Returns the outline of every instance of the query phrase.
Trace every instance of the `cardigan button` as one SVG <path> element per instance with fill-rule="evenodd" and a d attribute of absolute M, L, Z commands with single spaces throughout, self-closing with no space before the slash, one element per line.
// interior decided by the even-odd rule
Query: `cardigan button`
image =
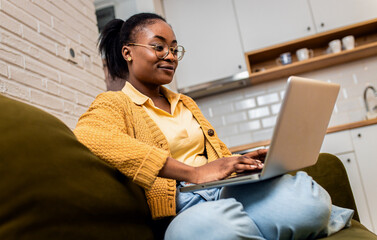
<path fill-rule="evenodd" d="M 209 129 L 208 132 L 209 137 L 210 136 L 214 136 L 214 132 L 215 133 L 213 129 Z"/>

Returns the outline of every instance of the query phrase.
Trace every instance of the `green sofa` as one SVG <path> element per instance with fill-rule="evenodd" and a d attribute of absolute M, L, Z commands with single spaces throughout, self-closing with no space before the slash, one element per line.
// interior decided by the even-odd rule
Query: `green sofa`
<path fill-rule="evenodd" d="M 0 239 L 35 239 L 39 240 L 50 239 L 160 239 L 168 221 L 152 221 L 142 189 L 133 183 L 118 171 L 98 158 L 77 140 L 71 130 L 59 120 L 46 112 L 21 102 L 0 95 Z M 356 209 L 352 194 L 344 168 L 337 158 L 328 154 L 321 154 L 318 163 L 314 166 L 306 169 L 316 180 L 330 192 L 335 204 L 345 207 Z M 356 212 L 351 228 L 346 229 L 326 239 L 377 239 L 377 236 L 368 231 L 358 221 L 358 216 Z"/>

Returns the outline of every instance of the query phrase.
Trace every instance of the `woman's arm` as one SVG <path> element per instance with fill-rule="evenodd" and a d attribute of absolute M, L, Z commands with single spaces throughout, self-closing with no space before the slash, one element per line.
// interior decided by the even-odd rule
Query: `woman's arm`
<path fill-rule="evenodd" d="M 131 113 L 124 112 L 128 110 L 124 106 L 125 102 L 117 98 L 115 93 L 107 92 L 98 96 L 92 104 L 86 113 L 81 116 L 74 132 L 77 138 L 96 155 L 116 168 L 143 188 L 148 189 L 152 186 L 160 170 L 163 166 L 169 154 L 169 152 L 160 148 L 142 142 L 136 139 L 132 136 L 133 132 L 133 127 L 128 118 Z"/>

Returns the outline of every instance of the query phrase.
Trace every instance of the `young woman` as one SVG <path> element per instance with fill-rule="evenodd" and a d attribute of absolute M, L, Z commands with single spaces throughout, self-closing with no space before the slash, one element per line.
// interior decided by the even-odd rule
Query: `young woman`
<path fill-rule="evenodd" d="M 185 52 L 184 48 L 180 46 L 170 25 L 160 16 L 148 13 L 142 13 L 133 16 L 126 21 L 114 20 L 107 25 L 100 36 L 99 50 L 105 53 L 108 69 L 111 76 L 126 79 L 126 84 L 122 91 L 101 93 L 79 120 L 75 132 L 77 138 L 102 159 L 113 165 L 133 181 L 145 189 L 145 193 L 153 219 L 158 219 L 177 215 L 170 224 L 165 235 L 165 239 L 307 239 L 329 235 L 348 225 L 354 211 L 333 206 L 327 192 L 301 171 L 295 176 L 287 175 L 258 183 L 226 188 L 205 190 L 183 194 L 175 190 L 186 183 L 199 183 L 222 179 L 233 173 L 262 168 L 266 150 L 261 150 L 241 156 L 232 156 L 229 150 L 220 140 L 210 123 L 206 120 L 193 100 L 186 96 L 172 92 L 162 86 L 171 82 L 176 69 Z"/>

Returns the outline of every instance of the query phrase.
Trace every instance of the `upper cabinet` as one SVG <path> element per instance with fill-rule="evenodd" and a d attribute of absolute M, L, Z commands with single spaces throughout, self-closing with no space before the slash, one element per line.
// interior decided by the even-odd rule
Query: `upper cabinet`
<path fill-rule="evenodd" d="M 245 52 L 251 51 L 300 38 L 314 34 L 372 19 L 377 17 L 377 0 L 371 0 L 307 0 L 234 0 L 234 4 L 238 21 Z"/>
<path fill-rule="evenodd" d="M 235 15 L 234 14 L 232 0 L 164 0 L 163 3 L 167 20 L 172 26 L 177 38 L 179 44 L 185 47 L 186 51 L 184 58 L 179 63 L 176 74 L 177 85 L 178 89 L 181 89 L 223 78 L 229 77 L 241 72 L 247 71 L 245 60 Z"/>
<path fill-rule="evenodd" d="M 312 19 L 311 11 L 308 2 L 304 0 L 234 0 L 234 5 L 245 52 L 251 51 L 280 43 L 307 36 L 316 33 Z"/>
<path fill-rule="evenodd" d="M 372 19 L 377 17 L 377 1 L 375 0 L 333 0 L 308 0 L 312 10 L 314 22 L 317 30 L 319 32 L 327 31 L 336 28 L 345 26 L 364 21 Z"/>

